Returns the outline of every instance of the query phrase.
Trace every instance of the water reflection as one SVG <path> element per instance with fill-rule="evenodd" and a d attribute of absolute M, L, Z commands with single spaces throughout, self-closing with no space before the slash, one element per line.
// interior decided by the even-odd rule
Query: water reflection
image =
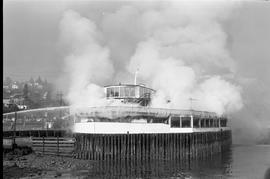
<path fill-rule="evenodd" d="M 232 174 L 231 170 L 232 156 L 232 150 L 226 151 L 228 152 L 208 157 L 210 158 L 201 158 L 200 160 L 182 161 L 153 161 L 155 160 L 147 161 L 123 161 L 93 162 L 93 168 L 89 171 L 85 171 L 80 174 L 76 174 L 76 178 L 225 178 L 230 177 Z"/>

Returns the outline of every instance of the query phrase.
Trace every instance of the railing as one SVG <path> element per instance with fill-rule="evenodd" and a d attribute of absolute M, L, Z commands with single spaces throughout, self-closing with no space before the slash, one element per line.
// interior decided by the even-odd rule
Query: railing
<path fill-rule="evenodd" d="M 124 116 L 131 116 L 142 115 L 158 117 L 167 117 L 171 115 L 191 116 L 189 115 L 204 117 L 217 117 L 217 114 L 212 112 L 188 110 L 171 109 L 159 108 L 141 107 L 135 106 L 137 107 L 117 106 L 105 106 L 103 107 L 96 107 L 80 108 L 76 108 L 72 110 L 77 111 L 78 114 L 83 114 L 91 116 L 102 116 L 110 118 L 112 118 Z"/>
<path fill-rule="evenodd" d="M 68 107 L 56 107 L 44 108 L 7 113 L 3 114 L 3 131 L 22 130 L 31 130 L 64 129 L 70 128 L 74 124 L 76 116 L 96 117 L 113 119 L 118 118 L 134 116 L 164 117 L 169 117 L 170 115 L 183 116 L 190 116 L 190 115 L 202 117 L 217 117 L 216 113 L 202 111 L 186 110 L 173 109 L 155 108 L 145 107 L 115 106 L 110 106 L 88 107 Z"/>
<path fill-rule="evenodd" d="M 74 138 L 47 137 L 35 137 L 33 138 L 32 139 L 33 147 L 32 145 L 33 150 L 37 153 L 46 154 L 56 155 L 67 156 L 72 156 L 72 154 L 74 150 L 74 146 L 75 142 Z"/>
<path fill-rule="evenodd" d="M 74 120 L 70 113 L 69 107 L 54 107 L 52 108 L 44 108 L 21 111 L 20 111 L 9 113 L 7 113 L 3 114 L 3 131 L 11 131 L 15 130 L 19 131 L 24 130 L 37 130 L 58 129 L 65 129 L 72 124 Z"/>

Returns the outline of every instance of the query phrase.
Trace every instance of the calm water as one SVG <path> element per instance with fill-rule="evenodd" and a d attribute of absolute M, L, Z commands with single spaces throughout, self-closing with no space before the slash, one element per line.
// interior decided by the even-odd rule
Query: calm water
<path fill-rule="evenodd" d="M 73 174 L 74 178 L 191 178 L 203 178 L 238 179 L 264 179 L 265 173 L 270 167 L 270 145 L 239 146 L 232 146 L 231 150 L 226 153 L 212 157 L 211 159 L 191 162 L 179 162 L 165 161 L 129 162 L 108 163 L 98 162 L 94 163 L 93 168 L 89 171 L 83 171 Z"/>

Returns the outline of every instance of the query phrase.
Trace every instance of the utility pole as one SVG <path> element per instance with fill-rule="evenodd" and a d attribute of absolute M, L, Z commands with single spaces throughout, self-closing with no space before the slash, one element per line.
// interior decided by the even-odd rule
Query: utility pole
<path fill-rule="evenodd" d="M 63 99 L 62 101 L 63 93 L 60 91 L 57 92 L 57 97 L 59 101 L 59 105 L 62 106 L 63 104 Z"/>
<path fill-rule="evenodd" d="M 13 130 L 13 142 L 12 149 L 14 150 L 16 147 L 16 130 L 17 116 L 17 109 L 14 113 L 14 117 Z"/>
<path fill-rule="evenodd" d="M 58 91 L 57 94 L 58 100 L 59 98 L 59 102 L 60 108 L 63 104 L 61 103 L 63 103 L 62 96 L 63 98 L 63 93 L 60 91 Z M 58 110 L 60 110 L 59 114 L 60 116 L 60 120 L 62 116 L 61 109 Z"/>
<path fill-rule="evenodd" d="M 134 81 L 134 85 L 138 84 L 137 83 L 137 76 L 139 69 L 137 67 L 135 74 Z"/>

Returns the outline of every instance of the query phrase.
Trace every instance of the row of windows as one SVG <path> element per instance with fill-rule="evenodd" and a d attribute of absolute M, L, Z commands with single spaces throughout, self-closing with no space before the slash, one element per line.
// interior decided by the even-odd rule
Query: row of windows
<path fill-rule="evenodd" d="M 112 88 L 107 88 L 106 95 L 107 93 L 107 97 L 135 97 L 135 88 L 129 87 L 110 87 Z"/>
<path fill-rule="evenodd" d="M 180 117 L 171 117 L 171 126 L 172 128 L 176 128 L 183 127 L 181 128 L 191 127 L 191 121 L 190 117 L 181 117 L 181 119 L 180 121 Z"/>
<path fill-rule="evenodd" d="M 141 97 L 145 95 L 146 94 L 150 94 L 151 96 L 152 91 L 150 89 L 141 87 L 139 89 L 139 96 Z"/>
<path fill-rule="evenodd" d="M 209 119 L 203 119 L 193 118 L 193 127 L 196 128 L 204 128 L 219 127 L 219 120 Z M 191 117 L 171 117 L 171 127 L 174 128 L 181 128 L 179 127 L 186 128 L 191 127 Z M 220 122 L 220 127 L 226 127 L 227 125 L 227 120 L 225 119 L 221 119 Z"/>
<path fill-rule="evenodd" d="M 134 87 L 119 86 L 117 87 L 110 87 L 105 90 L 107 90 L 106 92 L 106 96 L 109 97 L 135 97 L 135 92 L 136 88 Z M 144 94 L 151 94 L 152 91 L 150 89 L 142 87 L 139 87 L 139 96 L 144 96 Z"/>

